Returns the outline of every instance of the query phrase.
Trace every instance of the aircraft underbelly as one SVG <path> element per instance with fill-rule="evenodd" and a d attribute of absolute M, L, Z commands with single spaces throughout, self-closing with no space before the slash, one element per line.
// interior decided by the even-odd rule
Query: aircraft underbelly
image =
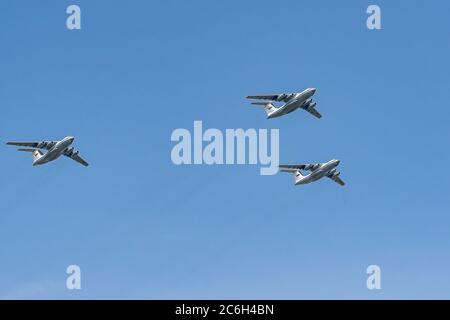
<path fill-rule="evenodd" d="M 284 113 L 287 114 L 294 111 L 300 107 L 301 107 L 304 102 L 303 100 L 297 100 L 287 104 L 284 108 Z"/>
<path fill-rule="evenodd" d="M 324 176 L 324 172 L 322 171 L 319 171 L 315 172 L 309 175 L 310 179 L 311 182 L 316 181 L 323 177 Z"/>
<path fill-rule="evenodd" d="M 45 157 L 45 162 L 47 162 L 55 160 L 61 156 L 62 154 L 61 150 L 57 149 L 56 150 L 52 150 L 50 151 L 42 157 Z"/>

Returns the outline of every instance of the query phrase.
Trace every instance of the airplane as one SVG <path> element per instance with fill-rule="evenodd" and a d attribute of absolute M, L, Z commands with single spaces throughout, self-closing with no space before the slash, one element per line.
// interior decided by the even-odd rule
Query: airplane
<path fill-rule="evenodd" d="M 71 136 L 68 136 L 63 139 L 59 141 L 50 141 L 28 142 L 7 142 L 7 145 L 11 145 L 25 147 L 29 148 L 19 148 L 18 151 L 32 152 L 33 160 L 33 166 L 41 165 L 57 159 L 62 155 L 66 156 L 74 160 L 87 167 L 89 164 L 79 156 L 79 151 L 75 151 L 71 146 L 75 138 Z M 48 151 L 44 154 L 40 149 L 44 149 Z"/>
<path fill-rule="evenodd" d="M 270 100 L 278 102 L 285 102 L 282 106 L 277 108 L 272 102 L 253 102 L 252 105 L 259 105 L 264 106 L 265 111 L 267 115 L 267 119 L 270 119 L 282 116 L 290 113 L 300 108 L 305 110 L 310 113 L 317 118 L 321 118 L 322 116 L 315 108 L 316 104 L 311 97 L 316 93 L 316 88 L 308 88 L 303 91 L 299 93 L 283 94 L 264 95 L 248 96 L 245 98 L 250 99 Z"/>
<path fill-rule="evenodd" d="M 342 186 L 346 183 L 339 178 L 340 172 L 336 168 L 341 161 L 334 159 L 325 163 L 309 164 L 301 164 L 283 165 L 279 165 L 280 171 L 292 173 L 294 177 L 294 181 L 295 185 L 305 184 L 316 181 L 326 176 Z M 299 171 L 301 170 L 310 171 L 311 173 L 305 176 Z"/>

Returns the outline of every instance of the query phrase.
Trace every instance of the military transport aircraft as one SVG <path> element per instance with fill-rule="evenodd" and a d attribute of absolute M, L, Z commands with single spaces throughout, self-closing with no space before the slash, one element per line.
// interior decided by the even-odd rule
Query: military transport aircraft
<path fill-rule="evenodd" d="M 320 179 L 326 176 L 342 186 L 346 184 L 339 178 L 340 172 L 335 168 L 339 165 L 340 161 L 334 159 L 325 163 L 309 164 L 301 164 L 283 165 L 279 165 L 280 171 L 284 172 L 288 172 L 292 173 L 294 177 L 294 181 L 295 185 L 306 184 Z M 311 173 L 305 176 L 301 174 L 300 170 L 310 171 Z"/>
<path fill-rule="evenodd" d="M 259 105 L 264 106 L 265 111 L 267 115 L 267 119 L 270 119 L 282 116 L 292 112 L 300 108 L 305 110 L 310 113 L 317 118 L 321 118 L 323 116 L 315 109 L 316 103 L 310 98 L 315 94 L 316 90 L 315 88 L 308 88 L 303 91 L 299 93 L 283 94 L 263 95 L 249 96 L 245 97 L 248 99 L 269 100 L 277 102 L 285 102 L 281 107 L 277 107 L 271 102 L 253 102 L 252 105 Z"/>
<path fill-rule="evenodd" d="M 33 166 L 41 165 L 57 159 L 62 155 L 66 156 L 78 162 L 84 166 L 88 166 L 89 164 L 79 156 L 79 151 L 75 151 L 71 146 L 75 138 L 70 136 L 69 136 L 59 141 L 50 141 L 28 142 L 7 142 L 8 145 L 11 145 L 25 147 L 29 148 L 21 148 L 17 151 L 22 151 L 31 152 L 33 157 Z M 48 150 L 45 155 L 40 149 Z"/>

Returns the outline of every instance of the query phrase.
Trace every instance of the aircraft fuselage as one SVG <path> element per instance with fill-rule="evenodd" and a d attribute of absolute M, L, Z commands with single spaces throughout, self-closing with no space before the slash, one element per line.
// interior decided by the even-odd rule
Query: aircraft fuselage
<path fill-rule="evenodd" d="M 328 175 L 334 169 L 339 165 L 340 161 L 338 160 L 331 160 L 328 162 L 320 165 L 317 169 L 313 170 L 310 174 L 300 179 L 294 185 L 305 184 L 316 181 Z"/>
<path fill-rule="evenodd" d="M 300 93 L 293 94 L 286 103 L 271 114 L 267 117 L 269 119 L 279 117 L 285 115 L 294 111 L 300 108 L 306 104 L 311 102 L 311 97 L 315 94 L 316 90 L 317 89 L 311 88 L 309 88 Z"/>
<path fill-rule="evenodd" d="M 62 140 L 57 142 L 52 148 L 48 150 L 48 152 L 43 155 L 39 158 L 37 159 L 33 162 L 33 166 L 40 165 L 44 164 L 57 159 L 61 156 L 68 147 L 73 143 L 74 139 L 74 137 L 67 137 Z"/>

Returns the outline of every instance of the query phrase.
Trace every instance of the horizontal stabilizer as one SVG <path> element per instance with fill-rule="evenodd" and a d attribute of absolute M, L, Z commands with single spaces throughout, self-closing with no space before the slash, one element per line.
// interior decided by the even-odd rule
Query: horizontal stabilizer
<path fill-rule="evenodd" d="M 260 106 L 264 106 L 264 109 L 267 115 L 268 116 L 269 116 L 278 109 L 272 104 L 274 103 L 271 102 L 253 102 L 250 104 Z"/>
<path fill-rule="evenodd" d="M 280 167 L 279 169 L 281 172 L 285 172 L 294 173 L 298 171 L 300 169 L 292 168 L 284 168 Z"/>
<path fill-rule="evenodd" d="M 18 149 L 17 150 L 17 151 L 32 152 L 37 151 L 35 150 L 40 150 L 38 149 L 34 149 L 36 148 L 28 149 L 20 148 Z"/>
<path fill-rule="evenodd" d="M 253 105 L 266 106 L 273 106 L 272 102 L 252 102 L 251 104 Z"/>
<path fill-rule="evenodd" d="M 43 154 L 39 149 L 35 148 L 19 148 L 18 151 L 31 152 L 32 152 L 33 162 L 33 166 L 34 164 L 34 162 L 39 159 L 43 156 Z"/>

